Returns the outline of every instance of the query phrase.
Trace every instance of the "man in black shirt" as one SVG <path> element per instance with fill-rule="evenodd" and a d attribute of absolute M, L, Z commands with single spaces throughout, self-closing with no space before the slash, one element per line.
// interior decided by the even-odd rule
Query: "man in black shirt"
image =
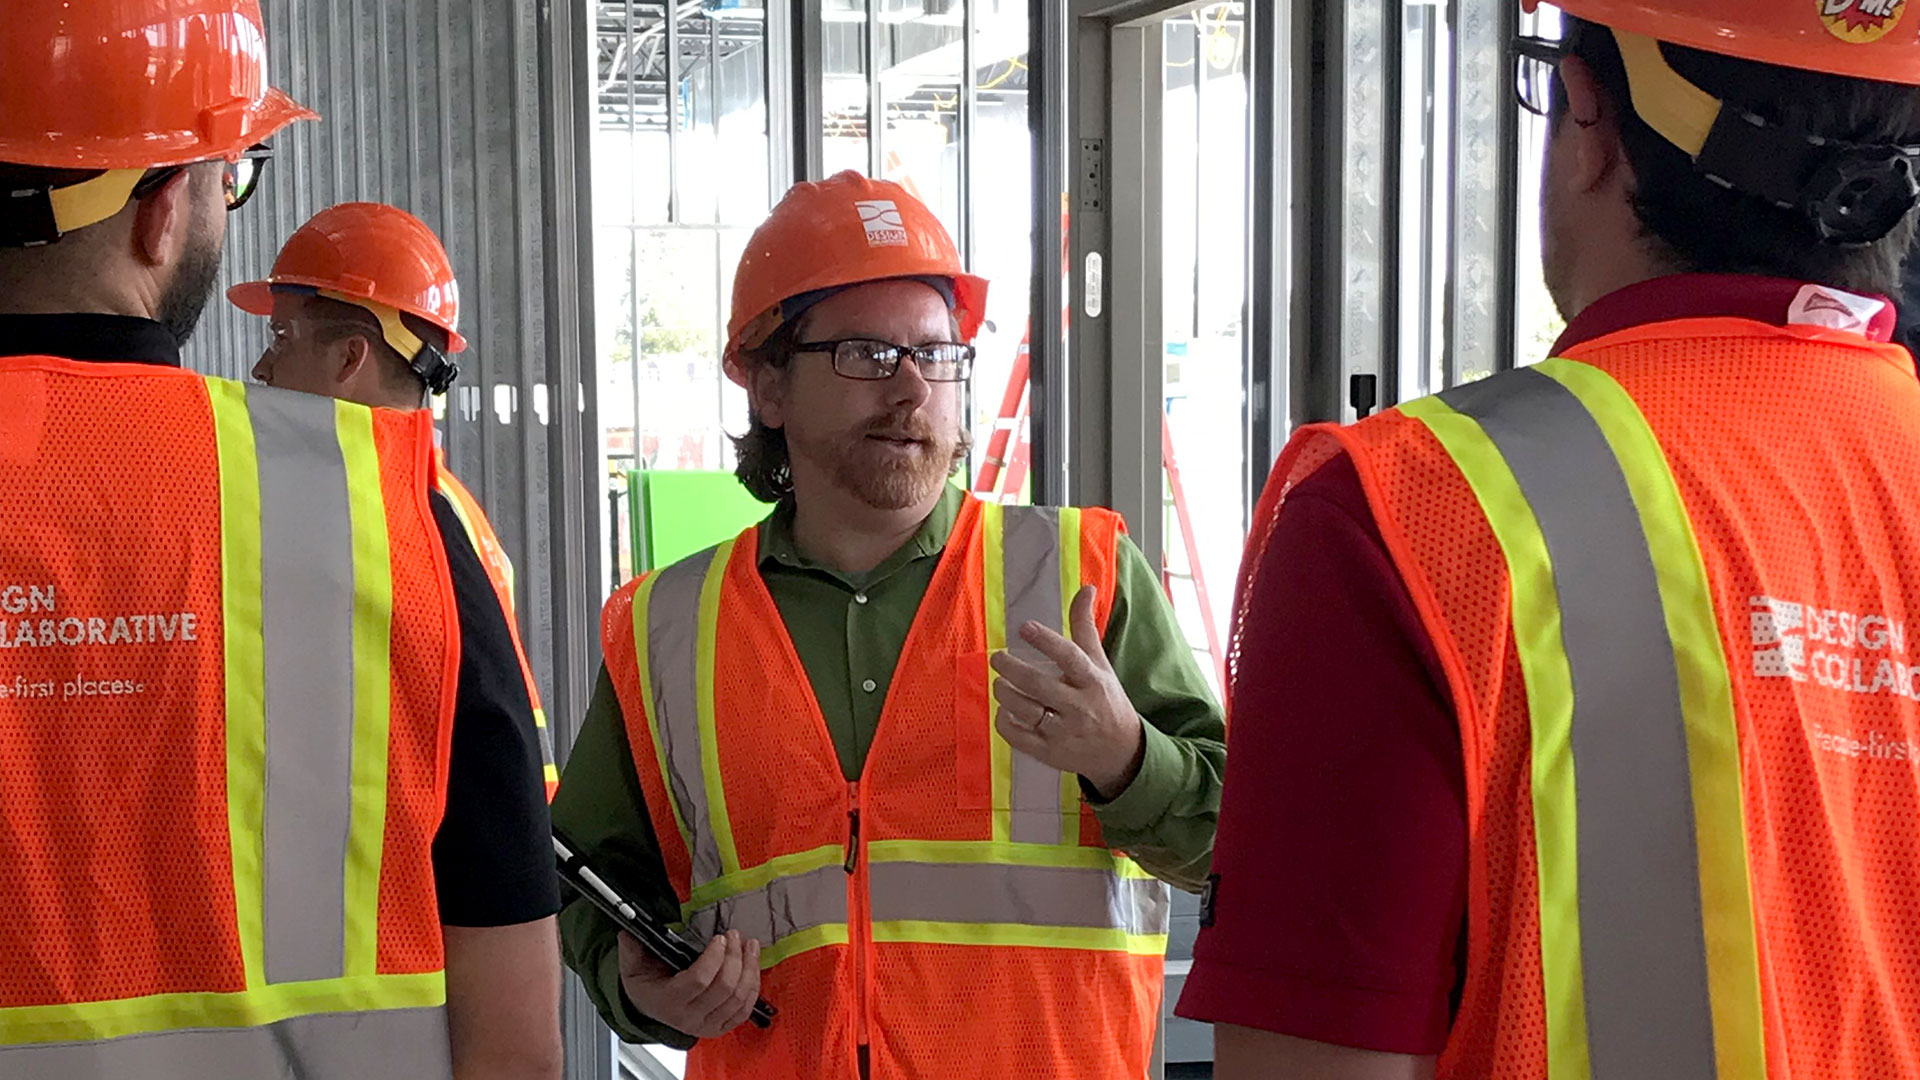
<path fill-rule="evenodd" d="M 433 866 L 446 953 L 447 1014 L 455 1077 L 559 1077 L 562 1062 L 558 1027 L 559 955 L 554 916 L 559 908 L 534 712 L 501 608 L 477 556 L 446 499 L 434 492 L 431 503 L 447 552 L 459 624 L 460 658 L 444 817 L 433 845 Z M 211 292 L 224 236 L 219 197 L 221 161 L 151 172 L 113 215 L 33 246 L 0 246 L 0 356 L 50 355 L 74 360 L 179 366 L 179 345 L 190 334 Z M 55 189 L 87 181 L 89 174 L 0 165 L 0 192 Z M 227 204 L 236 201 L 233 167 L 227 166 Z"/>

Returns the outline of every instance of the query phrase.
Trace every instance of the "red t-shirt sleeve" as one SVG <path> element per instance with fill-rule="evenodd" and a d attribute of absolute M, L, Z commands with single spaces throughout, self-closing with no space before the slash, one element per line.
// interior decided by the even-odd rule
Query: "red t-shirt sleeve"
<path fill-rule="evenodd" d="M 1290 491 L 1252 588 L 1232 696 L 1225 788 L 1213 863 L 1212 925 L 1201 931 L 1178 1014 L 1192 1019 L 1251 1027 L 1342 1046 L 1407 1054 L 1436 1054 L 1446 1042 L 1463 922 L 1467 869 L 1464 770 L 1457 727 L 1429 636 L 1385 548 L 1351 461 L 1340 456 Z"/>

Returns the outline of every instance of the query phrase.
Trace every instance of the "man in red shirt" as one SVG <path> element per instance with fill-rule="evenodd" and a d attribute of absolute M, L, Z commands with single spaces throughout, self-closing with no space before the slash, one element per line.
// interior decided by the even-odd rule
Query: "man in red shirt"
<path fill-rule="evenodd" d="M 1230 761 L 1201 936 L 1178 1014 L 1216 1024 L 1217 1075 L 1225 1080 L 1296 1077 L 1396 1080 L 1435 1076 L 1546 1076 L 1546 1037 L 1534 1062 L 1461 1045 L 1471 1000 L 1470 898 L 1485 895 L 1486 882 L 1469 879 L 1486 821 L 1469 817 L 1469 765 L 1463 753 L 1457 658 L 1444 657 L 1351 457 L 1334 453 L 1321 466 L 1274 477 L 1278 517 L 1257 522 L 1247 555 L 1230 692 Z M 1525 101 L 1552 121 L 1543 186 L 1543 249 L 1548 288 L 1571 324 L 1553 352 L 1558 357 L 1618 334 L 1694 319 L 1744 320 L 1755 334 L 1837 332 L 1866 345 L 1891 339 L 1901 260 L 1914 234 L 1912 163 L 1920 140 L 1920 98 L 1911 86 L 1870 81 L 1825 60 L 1829 46 L 1864 38 L 1837 16 L 1823 28 L 1817 4 L 1803 4 L 1810 29 L 1778 35 L 1764 58 L 1744 48 L 1789 22 L 1789 11 L 1725 13 L 1725 56 L 1670 44 L 1696 35 L 1619 22 L 1637 7 L 1646 19 L 1714 24 L 1698 0 L 1673 0 L 1666 16 L 1645 15 L 1646 5 L 1569 0 L 1566 40 L 1517 42 L 1520 62 L 1553 66 L 1551 102 Z M 1738 147 L 1720 124 L 1704 146 L 1675 136 L 1673 74 L 1683 86 L 1772 139 Z M 1916 27 L 1874 16 L 1885 43 L 1850 56 L 1914 59 Z M 1633 42 L 1623 28 L 1668 41 L 1655 47 L 1661 83 L 1648 86 L 1623 53 Z M 1898 1075 L 1845 1056 L 1834 1054 L 1835 1075 Z M 1835 405 L 1808 401 L 1809 422 L 1825 422 Z M 1855 200 L 1842 206 L 1831 181 L 1845 174 Z M 1776 1051 L 1766 1074 L 1802 1076 L 1785 1070 Z M 1787 1041 L 1769 1014 L 1767 1038 Z M 1511 1008 L 1539 1008 L 1523 994 Z M 1873 78 L 1914 82 L 1893 71 Z"/>

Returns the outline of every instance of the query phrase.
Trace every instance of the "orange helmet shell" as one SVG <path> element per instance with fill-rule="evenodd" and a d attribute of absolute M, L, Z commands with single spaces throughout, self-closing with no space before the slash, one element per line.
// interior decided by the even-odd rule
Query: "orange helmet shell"
<path fill-rule="evenodd" d="M 43 168 L 95 170 L 144 169 L 218 158 L 232 159 L 294 121 L 317 116 L 267 84 L 267 47 L 257 0 L 6 0 L 0 28 L 0 161 Z"/>
<path fill-rule="evenodd" d="M 1910 11 L 1910 0 L 1565 0 L 1556 6 L 1580 19 L 1678 45 L 1778 66 L 1872 80 L 1920 86 L 1920 13 Z M 1522 0 L 1523 9 L 1531 13 L 1540 0 Z"/>
<path fill-rule="evenodd" d="M 449 353 L 464 351 L 467 342 L 457 331 L 459 311 L 458 287 L 449 258 L 439 239 L 427 225 L 406 211 L 378 203 L 346 203 L 323 210 L 293 234 L 279 253 L 268 280 L 235 285 L 227 292 L 231 303 L 252 314 L 270 316 L 273 310 L 273 289 L 277 286 L 311 287 L 381 304 L 426 320 L 449 334 Z"/>
<path fill-rule="evenodd" d="M 824 181 L 796 184 L 752 236 L 742 256 L 735 276 L 724 361 L 729 378 L 745 383 L 740 353 L 764 343 L 780 326 L 783 302 L 817 291 L 892 279 L 933 277 L 951 280 L 954 311 L 963 341 L 972 342 L 985 319 L 988 282 L 965 272 L 952 237 L 931 211 L 900 185 L 847 170 Z"/>

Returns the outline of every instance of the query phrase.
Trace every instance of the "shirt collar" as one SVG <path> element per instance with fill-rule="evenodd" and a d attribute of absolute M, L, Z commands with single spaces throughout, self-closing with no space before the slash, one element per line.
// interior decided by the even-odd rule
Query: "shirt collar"
<path fill-rule="evenodd" d="M 759 565 L 764 568 L 770 564 L 825 573 L 856 587 L 885 578 L 917 559 L 935 556 L 942 554 L 968 494 L 950 483 L 929 515 L 910 539 L 872 570 L 860 575 L 847 575 L 805 557 L 798 549 L 793 530 L 795 506 L 792 496 L 782 500 L 759 528 Z"/>
<path fill-rule="evenodd" d="M 85 313 L 66 314 L 0 315 L 0 356 L 48 356 L 79 361 L 147 364 L 177 368 L 181 366 L 180 345 L 171 332 L 160 323 L 138 317 Z"/>
<path fill-rule="evenodd" d="M 1823 311 L 1839 316 L 1838 322 L 1876 343 L 1891 342 L 1897 314 L 1892 301 L 1881 295 L 1864 296 L 1788 279 L 1736 274 L 1682 274 L 1661 277 L 1619 289 L 1590 305 L 1572 320 L 1553 348 L 1554 355 L 1620 331 L 1654 323 L 1703 318 L 1739 318 L 1779 326 L 1801 323 L 1835 327 L 1837 322 L 1823 319 Z"/>

